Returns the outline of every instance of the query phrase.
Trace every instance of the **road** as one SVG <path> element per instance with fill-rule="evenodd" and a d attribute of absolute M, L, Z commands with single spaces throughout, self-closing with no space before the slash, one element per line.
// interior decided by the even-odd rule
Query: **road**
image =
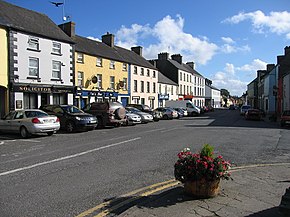
<path fill-rule="evenodd" d="M 135 190 L 160 182 L 173 179 L 173 166 L 177 158 L 177 153 L 184 148 L 189 147 L 194 151 L 199 150 L 203 144 L 208 143 L 215 147 L 216 154 L 221 154 L 227 159 L 239 166 L 253 164 L 290 162 L 289 129 L 280 129 L 277 123 L 266 121 L 245 121 L 238 111 L 224 110 L 219 110 L 197 117 L 189 117 L 178 120 L 167 120 L 129 127 L 111 128 L 71 134 L 59 133 L 50 137 L 42 136 L 24 139 L 10 135 L 0 135 L 0 217 L 37 216 L 75 216 L 103 202 Z"/>

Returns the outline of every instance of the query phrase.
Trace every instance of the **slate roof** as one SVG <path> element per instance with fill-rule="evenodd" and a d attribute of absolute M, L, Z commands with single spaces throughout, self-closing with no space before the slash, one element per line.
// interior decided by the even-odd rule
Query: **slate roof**
<path fill-rule="evenodd" d="M 192 74 L 195 74 L 201 77 L 204 77 L 201 74 L 194 69 L 193 69 L 188 65 L 183 63 L 181 64 L 178 62 L 174 60 L 170 59 L 167 60 L 178 69 L 181 70 L 188 72 Z"/>
<path fill-rule="evenodd" d="M 49 17 L 43 14 L 30 10 L 13 5 L 4 1 L 0 0 L 0 25 L 3 26 L 24 32 L 35 35 L 42 36 L 42 37 L 56 40 L 71 43 L 73 43 L 69 36 L 66 35 Z"/>
<path fill-rule="evenodd" d="M 129 63 L 143 67 L 149 68 L 157 71 L 158 69 L 152 65 L 152 64 L 143 57 L 130 50 L 125 49 L 118 46 L 111 47 L 102 42 L 97 41 L 80 36 L 77 36 L 73 37 L 75 44 L 76 42 L 75 51 L 80 52 L 94 56 L 97 56 L 117 61 Z"/>
<path fill-rule="evenodd" d="M 160 72 L 158 72 L 158 83 L 160 83 L 172 85 L 178 86 L 178 84 L 167 77 Z"/>

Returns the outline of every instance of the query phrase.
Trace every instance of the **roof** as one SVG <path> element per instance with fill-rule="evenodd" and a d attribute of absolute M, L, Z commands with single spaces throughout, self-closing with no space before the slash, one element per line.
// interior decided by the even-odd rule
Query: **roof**
<path fill-rule="evenodd" d="M 177 68 L 184 71 L 189 72 L 189 73 L 194 74 L 198 76 L 203 77 L 201 74 L 194 69 L 193 69 L 188 65 L 183 63 L 181 64 L 178 62 L 174 60 L 170 59 L 168 59 L 169 62 Z"/>
<path fill-rule="evenodd" d="M 178 84 L 167 77 L 160 72 L 158 72 L 158 83 L 160 83 L 172 85 L 178 86 Z"/>
<path fill-rule="evenodd" d="M 136 65 L 157 70 L 159 70 L 155 67 L 148 61 L 143 57 L 130 50 L 117 46 L 111 47 L 102 42 L 97 41 L 80 36 L 76 36 L 74 37 L 73 37 L 75 44 L 76 42 L 75 51 L 80 52 L 94 56 L 97 56 L 105 58 L 122 62 L 130 63 Z"/>
<path fill-rule="evenodd" d="M 66 35 L 49 17 L 43 14 L 30 10 L 13 5 L 1 0 L 0 1 L 0 25 L 20 31 L 52 39 L 70 43 L 73 43 L 69 36 Z"/>

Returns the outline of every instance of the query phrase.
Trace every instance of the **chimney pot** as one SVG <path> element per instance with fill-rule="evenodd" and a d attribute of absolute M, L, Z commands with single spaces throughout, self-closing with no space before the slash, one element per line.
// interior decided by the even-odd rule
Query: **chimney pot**
<path fill-rule="evenodd" d="M 170 53 L 165 52 L 163 53 L 159 53 L 158 56 L 158 60 L 168 60 L 169 54 Z"/>

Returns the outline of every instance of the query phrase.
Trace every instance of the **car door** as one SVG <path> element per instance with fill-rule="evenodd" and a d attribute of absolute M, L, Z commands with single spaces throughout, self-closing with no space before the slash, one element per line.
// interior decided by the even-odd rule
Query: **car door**
<path fill-rule="evenodd" d="M 14 111 L 13 111 L 9 113 L 2 119 L 1 118 L 0 125 L 0 131 L 5 132 L 11 132 L 11 122 L 14 117 L 16 112 Z"/>
<path fill-rule="evenodd" d="M 20 130 L 20 126 L 21 126 L 23 121 L 25 117 L 24 111 L 16 111 L 14 116 L 13 117 L 10 122 L 10 128 L 11 132 L 18 132 Z"/>

